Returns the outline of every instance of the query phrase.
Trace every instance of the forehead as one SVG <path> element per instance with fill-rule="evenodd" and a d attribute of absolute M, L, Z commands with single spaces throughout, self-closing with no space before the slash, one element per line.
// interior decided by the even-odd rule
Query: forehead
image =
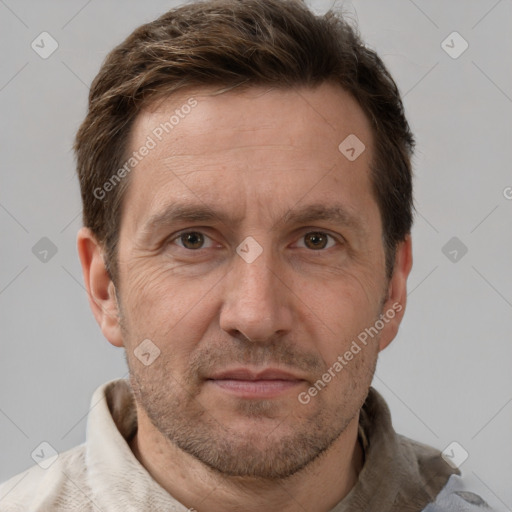
<path fill-rule="evenodd" d="M 326 138 L 332 149 L 337 149 L 342 137 L 357 133 L 367 144 L 372 145 L 372 132 L 367 119 L 356 100 L 339 86 L 327 82 L 314 88 L 301 87 L 287 88 L 254 87 L 226 90 L 201 88 L 182 91 L 169 97 L 153 102 L 136 117 L 131 133 L 131 145 L 143 136 L 153 134 L 168 155 L 191 154 L 200 154 L 202 147 L 185 145 L 184 137 L 196 139 L 214 135 L 216 144 L 231 149 L 248 145 L 279 142 L 292 145 L 299 141 L 307 146 Z M 253 139 L 256 131 L 258 139 Z"/>
<path fill-rule="evenodd" d="M 137 117 L 131 132 L 130 152 L 138 151 L 144 145 L 151 145 L 151 149 L 136 165 L 130 175 L 130 184 L 124 203 L 124 214 L 142 220 L 154 215 L 172 200 L 194 200 L 216 208 L 233 209 L 233 215 L 245 216 L 248 207 L 279 215 L 307 196 L 317 203 L 320 196 L 327 200 L 337 201 L 344 196 L 348 209 L 357 204 L 357 197 L 367 202 L 370 189 L 369 171 L 373 152 L 372 132 L 368 120 L 355 100 L 337 85 L 324 84 L 316 88 L 274 89 L 255 87 L 240 91 L 234 90 L 217 94 L 213 90 L 201 89 L 184 92 L 153 104 Z"/>

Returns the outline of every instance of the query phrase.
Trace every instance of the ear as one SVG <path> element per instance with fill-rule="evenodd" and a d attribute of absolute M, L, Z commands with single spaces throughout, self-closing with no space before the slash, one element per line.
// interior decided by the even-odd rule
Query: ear
<path fill-rule="evenodd" d="M 391 342 L 395 338 L 405 311 L 407 296 L 407 281 L 412 265 L 412 243 L 410 235 L 407 235 L 404 241 L 397 245 L 393 274 L 389 282 L 387 299 L 383 309 L 384 321 L 387 321 L 384 328 L 381 332 L 379 343 L 379 350 L 384 350 Z"/>
<path fill-rule="evenodd" d="M 114 283 L 110 277 L 105 264 L 103 249 L 90 229 L 84 227 L 79 230 L 77 238 L 77 246 L 82 268 L 83 277 L 91 309 L 104 335 L 111 344 L 118 347 L 123 346 L 119 317 L 119 312 Z"/>

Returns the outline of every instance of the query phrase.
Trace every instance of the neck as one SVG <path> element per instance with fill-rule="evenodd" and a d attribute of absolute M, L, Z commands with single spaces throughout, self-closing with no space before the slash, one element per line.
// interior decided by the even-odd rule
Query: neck
<path fill-rule="evenodd" d="M 297 512 L 305 510 L 315 510 L 319 512 L 328 512 L 348 494 L 357 481 L 359 473 L 363 465 L 363 452 L 358 440 L 358 416 L 354 418 L 339 438 L 333 443 L 329 449 L 303 469 L 291 477 L 278 481 L 264 481 L 260 479 L 225 476 L 210 469 L 198 460 L 169 442 L 152 424 L 142 410 L 138 407 L 138 431 L 130 443 L 134 455 L 150 474 L 170 495 L 190 509 L 199 512 L 233 512 L 241 510 L 248 512 L 265 510 L 269 512 Z"/>

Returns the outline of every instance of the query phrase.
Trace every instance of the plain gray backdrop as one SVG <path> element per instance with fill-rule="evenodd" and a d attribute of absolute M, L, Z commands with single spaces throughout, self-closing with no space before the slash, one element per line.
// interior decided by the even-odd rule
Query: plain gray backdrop
<path fill-rule="evenodd" d="M 410 279 L 407 311 L 398 337 L 381 355 L 374 384 L 390 403 L 396 431 L 443 450 L 455 440 L 470 455 L 460 468 L 472 487 L 501 512 L 512 509 L 512 261 L 512 69 L 509 62 L 512 48 L 512 2 L 508 0 L 367 0 L 337 3 L 358 25 L 365 41 L 379 52 L 398 83 L 418 146 L 414 160 L 417 215 L 413 231 L 414 265 Z M 122 349 L 113 348 L 103 337 L 88 307 L 75 245 L 76 233 L 81 224 L 79 187 L 75 176 L 72 140 L 86 110 L 88 88 L 106 54 L 138 25 L 151 20 L 177 4 L 170 1 L 0 0 L 0 38 L 3 50 L 0 62 L 1 154 L 0 220 L 1 232 L 0 299 L 0 482 L 35 464 L 30 454 L 44 440 L 61 452 L 83 442 L 91 394 L 100 384 L 128 373 Z M 30 46 L 45 37 L 45 51 L 51 50 L 52 40 L 39 34 L 46 31 L 59 47 L 44 59 Z M 310 1 L 313 10 L 324 12 L 333 2 Z"/>

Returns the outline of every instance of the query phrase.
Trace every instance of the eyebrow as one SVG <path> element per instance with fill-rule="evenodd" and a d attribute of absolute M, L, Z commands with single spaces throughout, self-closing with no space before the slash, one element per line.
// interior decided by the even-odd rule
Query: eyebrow
<path fill-rule="evenodd" d="M 169 206 L 162 212 L 151 216 L 141 229 L 144 234 L 150 234 L 159 229 L 171 225 L 184 222 L 210 222 L 215 221 L 227 224 L 233 221 L 228 215 L 222 212 L 215 211 L 205 205 L 187 204 L 176 203 Z"/>
<path fill-rule="evenodd" d="M 356 215 L 340 204 L 336 204 L 328 206 L 321 204 L 311 204 L 302 208 L 289 210 L 273 227 L 289 224 L 306 224 L 318 221 L 328 221 L 338 225 L 344 226 L 356 231 L 365 232 L 362 220 Z"/>
<path fill-rule="evenodd" d="M 215 210 L 205 205 L 176 203 L 169 206 L 161 212 L 151 216 L 141 229 L 142 234 L 151 234 L 160 229 L 174 224 L 188 222 L 219 222 L 231 227 L 243 220 L 243 216 L 233 217 L 225 212 Z M 328 221 L 348 228 L 363 234 L 366 230 L 360 217 L 351 212 L 341 204 L 336 204 L 327 206 L 322 204 L 310 204 L 300 208 L 290 209 L 273 224 L 271 230 L 287 225 L 302 225 L 319 221 Z"/>

